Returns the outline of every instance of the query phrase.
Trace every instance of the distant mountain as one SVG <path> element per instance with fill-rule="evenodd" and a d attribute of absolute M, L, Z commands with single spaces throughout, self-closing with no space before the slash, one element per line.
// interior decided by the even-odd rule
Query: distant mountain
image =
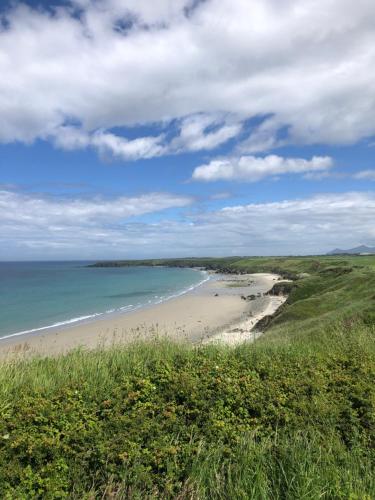
<path fill-rule="evenodd" d="M 327 255 L 351 254 L 375 254 L 375 247 L 369 247 L 365 245 L 360 245 L 360 246 L 350 249 L 345 250 L 337 248 L 327 253 Z"/>

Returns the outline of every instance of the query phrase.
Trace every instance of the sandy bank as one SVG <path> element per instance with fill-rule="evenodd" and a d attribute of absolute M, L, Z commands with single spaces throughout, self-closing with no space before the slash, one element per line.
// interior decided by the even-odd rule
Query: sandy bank
<path fill-rule="evenodd" d="M 116 316 L 112 316 L 82 325 L 35 334 L 29 334 L 0 341 L 0 357 L 29 354 L 53 355 L 66 352 L 76 347 L 95 348 L 101 346 L 108 346 L 114 343 L 126 343 L 141 339 L 146 339 L 156 335 L 165 336 L 177 341 L 187 341 L 191 343 L 224 342 L 232 345 L 252 338 L 251 329 L 257 321 L 266 315 L 271 314 L 279 307 L 283 298 L 262 295 L 277 281 L 278 276 L 271 274 L 254 274 L 252 275 L 215 275 L 212 279 L 191 292 L 158 305 Z M 256 299 L 251 301 L 243 300 L 241 296 L 255 295 Z"/>

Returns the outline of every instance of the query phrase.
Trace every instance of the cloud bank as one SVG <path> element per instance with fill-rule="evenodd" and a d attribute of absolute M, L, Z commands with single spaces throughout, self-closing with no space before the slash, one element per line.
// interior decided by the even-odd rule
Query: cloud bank
<path fill-rule="evenodd" d="M 122 197 L 109 200 L 100 198 L 82 199 L 78 198 L 64 199 L 53 197 L 46 198 L 39 195 L 28 195 L 4 189 L 0 194 L 0 259 L 10 260 L 17 258 L 60 258 L 64 259 L 133 258 L 167 256 L 206 255 L 274 255 L 324 252 L 341 245 L 346 247 L 375 242 L 375 193 L 352 193 L 318 195 L 311 198 L 225 207 L 218 210 L 202 211 L 195 215 L 188 212 L 191 199 L 167 194 L 150 194 L 135 198 Z M 131 216 L 154 213 L 173 207 L 186 207 L 177 219 L 166 214 L 154 222 L 132 221 Z"/>
<path fill-rule="evenodd" d="M 375 4 L 373 0 L 287 0 L 283 2 L 276 0 L 163 0 L 156 2 L 145 0 L 72 0 L 66 6 L 46 11 L 33 9 L 19 2 L 0 14 L 0 142 L 31 142 L 38 138 L 55 141 L 61 147 L 92 147 L 125 159 L 147 158 L 173 152 L 209 150 L 234 137 L 240 138 L 241 155 L 263 151 L 284 143 L 303 144 L 350 144 L 375 135 L 375 94 L 374 90 L 375 46 Z M 160 128 L 155 137 L 116 138 L 111 130 L 115 127 L 132 127 L 145 124 Z M 238 136 L 245 121 L 256 117 L 260 123 L 245 137 Z M 173 137 L 163 137 L 163 130 L 177 120 L 179 124 Z M 67 128 L 73 125 L 77 137 L 67 140 Z M 217 115 L 222 117 L 217 125 Z"/>
<path fill-rule="evenodd" d="M 55 225 L 61 222 L 66 225 L 94 224 L 100 222 L 117 221 L 131 217 L 152 213 L 171 208 L 183 207 L 192 203 L 193 199 L 188 197 L 174 195 L 167 193 L 154 193 L 133 197 L 120 197 L 108 200 L 98 196 L 93 198 L 71 198 L 45 197 L 2 190 L 0 194 L 0 220 L 8 224 L 28 223 L 44 225 Z"/>

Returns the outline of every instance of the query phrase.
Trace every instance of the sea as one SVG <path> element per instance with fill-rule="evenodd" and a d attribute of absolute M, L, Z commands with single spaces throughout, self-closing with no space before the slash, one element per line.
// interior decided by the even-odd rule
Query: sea
<path fill-rule="evenodd" d="M 194 289 L 208 279 L 207 273 L 196 269 L 159 267 L 88 267 L 91 262 L 0 262 L 0 340 L 10 337 L 92 321 L 110 315 L 128 312 L 165 301 Z"/>

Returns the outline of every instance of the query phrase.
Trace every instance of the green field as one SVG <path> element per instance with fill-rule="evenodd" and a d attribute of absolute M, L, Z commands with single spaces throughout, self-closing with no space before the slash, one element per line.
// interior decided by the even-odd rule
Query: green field
<path fill-rule="evenodd" d="M 375 257 L 328 257 L 277 258 L 188 259 L 153 261 L 155 265 L 203 266 L 227 272 L 277 272 L 293 280 L 291 292 L 286 303 L 276 315 L 268 320 L 265 334 L 254 344 L 235 348 L 174 345 L 157 338 L 147 344 L 91 352 L 75 351 L 65 356 L 4 364 L 0 368 L 0 498 L 30 498 L 219 499 L 373 499 L 375 493 Z M 128 261 L 113 265 L 135 265 Z"/>

